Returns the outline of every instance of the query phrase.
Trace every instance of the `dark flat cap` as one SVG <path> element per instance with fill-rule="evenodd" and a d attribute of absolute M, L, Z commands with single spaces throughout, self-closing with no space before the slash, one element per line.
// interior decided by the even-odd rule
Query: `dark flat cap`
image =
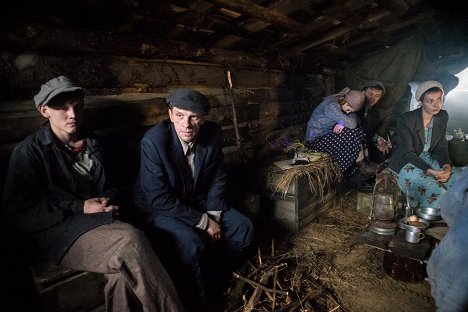
<path fill-rule="evenodd" d="M 83 89 L 74 83 L 68 78 L 64 76 L 59 76 L 48 81 L 41 86 L 39 93 L 34 96 L 34 102 L 37 109 L 40 105 L 46 105 L 53 98 L 59 94 L 66 92 L 70 92 L 79 90 Z"/>
<path fill-rule="evenodd" d="M 207 115 L 210 109 L 210 105 L 206 97 L 197 91 L 187 88 L 181 88 L 173 91 L 166 99 L 166 101 L 169 107 L 175 107 L 180 109 L 187 110 L 194 112 L 200 115 Z"/>

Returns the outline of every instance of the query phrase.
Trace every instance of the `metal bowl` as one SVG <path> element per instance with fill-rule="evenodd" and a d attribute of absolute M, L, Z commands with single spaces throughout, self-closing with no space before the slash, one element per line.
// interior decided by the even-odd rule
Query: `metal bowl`
<path fill-rule="evenodd" d="M 430 226 L 430 222 L 426 219 L 422 218 L 418 218 L 418 220 L 420 224 L 418 225 L 409 225 L 408 222 L 408 217 L 404 217 L 400 219 L 398 224 L 400 228 L 405 229 L 408 227 L 414 227 L 419 229 L 422 231 L 429 227 Z"/>
<path fill-rule="evenodd" d="M 441 216 L 441 213 L 440 208 L 426 207 L 420 207 L 416 209 L 416 213 L 417 212 L 429 215 L 436 216 Z"/>
<path fill-rule="evenodd" d="M 416 211 L 416 215 L 420 218 L 431 221 L 437 221 L 442 219 L 443 218 L 439 215 L 434 215 L 418 212 L 420 211 Z"/>

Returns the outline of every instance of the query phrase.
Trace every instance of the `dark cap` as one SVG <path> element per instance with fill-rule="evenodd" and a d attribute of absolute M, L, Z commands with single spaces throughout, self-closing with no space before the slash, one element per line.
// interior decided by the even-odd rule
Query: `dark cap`
<path fill-rule="evenodd" d="M 362 90 L 366 89 L 368 87 L 378 87 L 382 89 L 383 90 L 383 94 L 385 94 L 386 90 L 384 85 L 383 82 L 376 80 L 371 80 L 364 83 Z"/>
<path fill-rule="evenodd" d="M 78 86 L 74 83 L 64 76 L 59 76 L 48 81 L 41 86 L 39 93 L 34 96 L 34 102 L 37 109 L 40 105 L 45 105 L 51 101 L 54 97 L 62 93 L 66 92 L 70 92 L 80 90 L 84 90 Z"/>
<path fill-rule="evenodd" d="M 180 109 L 187 110 L 194 112 L 200 115 L 207 115 L 210 109 L 210 105 L 208 101 L 205 96 L 198 92 L 192 89 L 184 88 L 173 90 L 173 92 L 165 99 L 169 107 L 175 107 Z"/>

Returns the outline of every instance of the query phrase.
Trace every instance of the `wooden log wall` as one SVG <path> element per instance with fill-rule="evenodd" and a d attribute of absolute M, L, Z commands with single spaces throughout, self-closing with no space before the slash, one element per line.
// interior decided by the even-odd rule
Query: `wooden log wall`
<path fill-rule="evenodd" d="M 232 117 L 231 99 L 228 91 L 227 71 L 231 71 L 237 121 L 242 141 L 242 147 L 248 162 L 254 162 L 279 147 L 276 140 L 291 133 L 302 133 L 311 112 L 325 94 L 325 78 L 319 74 L 296 74 L 277 69 L 265 69 L 266 60 L 237 52 L 227 51 L 225 60 L 222 50 L 212 51 L 201 61 L 193 53 L 185 54 L 177 50 L 171 59 L 170 48 L 177 44 L 160 42 L 157 50 L 142 49 L 145 40 L 123 37 L 120 42 L 113 36 L 107 37 L 104 32 L 86 33 L 78 29 L 54 29 L 50 36 L 44 35 L 44 29 L 33 25 L 28 27 L 27 23 L 7 32 L 0 32 L 0 65 L 2 69 L 0 76 L 0 170 L 2 184 L 11 149 L 21 140 L 30 134 L 44 121 L 35 108 L 32 98 L 39 91 L 40 85 L 49 79 L 59 75 L 69 76 L 85 89 L 85 118 L 87 125 L 117 146 L 116 151 L 129 150 L 137 153 L 141 136 L 150 127 L 167 117 L 165 98 L 171 90 L 182 87 L 191 87 L 206 95 L 212 107 L 208 118 L 219 123 L 224 131 L 224 150 L 227 163 L 240 163 Z M 138 161 L 134 156 L 125 160 L 131 162 Z M 133 43 L 138 44 L 140 48 L 131 48 Z M 181 47 L 188 49 L 182 42 Z"/>

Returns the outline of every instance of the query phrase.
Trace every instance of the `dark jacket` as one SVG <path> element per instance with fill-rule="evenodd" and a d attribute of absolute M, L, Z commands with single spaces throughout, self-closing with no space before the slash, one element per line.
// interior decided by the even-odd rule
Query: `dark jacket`
<path fill-rule="evenodd" d="M 2 215 L 11 226 L 34 237 L 46 257 L 53 262 L 58 263 L 76 239 L 86 232 L 98 226 L 112 222 L 112 213 L 83 214 L 84 200 L 88 199 L 78 193 L 77 183 L 71 171 L 71 158 L 68 152 L 56 142 L 48 122 L 40 127 L 36 133 L 27 138 L 16 146 L 11 156 L 4 190 L 2 207 Z M 90 157 L 97 163 L 94 178 L 94 194 L 86 194 L 94 197 L 104 195 L 105 183 L 105 176 L 102 161 L 102 150 L 93 134 L 83 129 L 87 142 L 87 147 L 90 152 Z"/>
<path fill-rule="evenodd" d="M 423 152 L 425 138 L 423 121 L 422 116 L 422 107 L 402 114 L 397 121 L 397 143 L 393 154 L 389 161 L 389 167 L 393 170 L 398 173 L 405 164 L 410 163 L 424 171 L 431 169 L 419 155 Z M 429 152 L 432 158 L 438 161 L 439 165 L 451 164 L 448 152 L 448 143 L 446 139 L 446 131 L 448 119 L 448 114 L 445 110 L 441 110 L 438 114 L 433 117 L 432 137 Z"/>
<path fill-rule="evenodd" d="M 185 180 L 186 172 L 190 169 L 187 164 L 180 141 L 170 120 L 167 119 L 149 130 L 144 136 L 141 142 L 141 169 L 134 188 L 134 196 L 135 204 L 144 212 L 147 221 L 151 221 L 159 215 L 175 217 L 192 226 L 198 223 L 203 213 L 207 211 L 224 211 L 229 209 L 225 201 L 226 177 L 223 162 L 223 156 L 221 146 L 221 128 L 214 122 L 206 121 L 201 127 L 196 140 L 194 161 L 195 167 L 193 193 L 188 194 Z"/>

